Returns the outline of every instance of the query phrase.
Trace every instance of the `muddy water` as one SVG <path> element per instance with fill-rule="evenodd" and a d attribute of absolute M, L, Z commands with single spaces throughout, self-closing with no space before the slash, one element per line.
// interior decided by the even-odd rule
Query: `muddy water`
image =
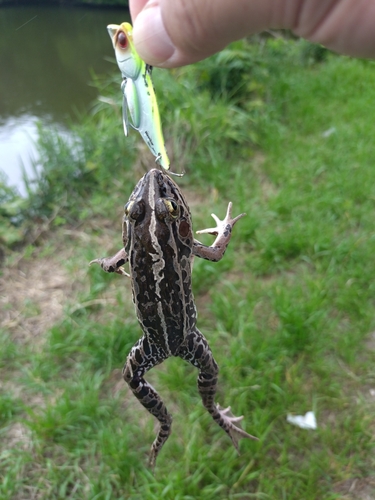
<path fill-rule="evenodd" d="M 36 6 L 0 7 L 0 171 L 6 174 L 9 183 L 16 186 L 22 193 L 22 164 L 28 173 L 32 175 L 31 160 L 36 157 L 35 142 L 37 137 L 36 122 L 41 121 L 46 124 L 52 124 L 68 134 L 66 127 L 69 121 L 76 119 L 77 113 L 87 110 L 96 96 L 96 90 L 90 85 L 92 70 L 97 74 L 105 74 L 115 71 L 114 54 L 106 28 L 107 24 L 129 20 L 129 15 L 126 9 L 71 8 Z"/>

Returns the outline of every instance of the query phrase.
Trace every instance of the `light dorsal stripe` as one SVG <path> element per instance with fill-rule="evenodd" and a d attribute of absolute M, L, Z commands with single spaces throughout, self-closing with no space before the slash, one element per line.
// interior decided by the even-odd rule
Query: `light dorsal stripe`
<path fill-rule="evenodd" d="M 169 346 L 167 323 L 166 323 L 162 305 L 162 300 L 160 286 L 161 281 L 164 279 L 165 260 L 163 257 L 163 250 L 158 240 L 156 232 L 156 224 L 157 224 L 155 208 L 156 198 L 159 196 L 157 182 L 155 178 L 153 178 L 153 182 L 150 182 L 149 186 L 148 197 L 149 207 L 151 208 L 150 223 L 149 227 L 151 240 L 155 253 L 150 254 L 153 261 L 152 270 L 155 286 L 155 294 L 158 300 L 157 305 L 158 313 L 160 318 L 160 322 L 163 333 L 165 343 L 165 347 L 169 355 L 172 355 Z"/>

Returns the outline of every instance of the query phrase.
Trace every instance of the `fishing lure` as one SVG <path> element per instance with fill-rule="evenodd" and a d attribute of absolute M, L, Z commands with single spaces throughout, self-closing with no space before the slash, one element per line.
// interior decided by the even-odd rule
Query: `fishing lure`
<path fill-rule="evenodd" d="M 128 136 L 129 125 L 140 133 L 145 142 L 155 157 L 155 161 L 159 163 L 165 170 L 169 170 L 170 162 L 165 147 L 161 124 L 159 111 L 153 84 L 151 79 L 152 67 L 144 62 L 139 56 L 134 46 L 132 34 L 132 27 L 129 23 L 125 22 L 120 25 L 111 24 L 106 27 L 112 40 L 117 62 L 123 78 L 121 87 L 123 94 L 123 123 L 125 136 Z M 129 111 L 132 122 L 129 122 L 128 111 Z"/>

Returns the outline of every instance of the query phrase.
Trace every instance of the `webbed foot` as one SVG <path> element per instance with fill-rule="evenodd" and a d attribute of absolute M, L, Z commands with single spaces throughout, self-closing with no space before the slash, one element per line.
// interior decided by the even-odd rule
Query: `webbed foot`
<path fill-rule="evenodd" d="M 230 437 L 234 446 L 239 454 L 238 440 L 242 438 L 247 438 L 255 440 L 260 440 L 256 437 L 251 435 L 244 431 L 241 427 L 237 425 L 243 420 L 243 416 L 237 417 L 233 415 L 231 411 L 231 406 L 224 409 L 217 404 L 216 407 L 218 413 L 213 417 L 216 422 L 225 430 Z"/>

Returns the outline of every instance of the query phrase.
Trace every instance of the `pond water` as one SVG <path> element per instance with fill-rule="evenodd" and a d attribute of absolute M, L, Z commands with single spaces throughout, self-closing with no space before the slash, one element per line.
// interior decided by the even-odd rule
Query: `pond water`
<path fill-rule="evenodd" d="M 99 74 L 106 74 L 116 71 L 113 49 L 106 28 L 107 24 L 114 23 L 118 24 L 129 19 L 129 12 L 123 8 L 114 9 L 51 7 L 36 5 L 32 6 L 4 7 L 0 9 L 0 170 L 7 178 L 8 184 L 15 185 L 22 194 L 24 193 L 22 181 L 22 165 L 28 175 L 33 176 L 32 159 L 36 157 L 35 141 L 37 137 L 36 122 L 53 125 L 68 135 L 67 123 L 75 120 L 78 112 L 86 111 L 97 95 L 96 89 L 90 85 L 92 72 Z"/>

